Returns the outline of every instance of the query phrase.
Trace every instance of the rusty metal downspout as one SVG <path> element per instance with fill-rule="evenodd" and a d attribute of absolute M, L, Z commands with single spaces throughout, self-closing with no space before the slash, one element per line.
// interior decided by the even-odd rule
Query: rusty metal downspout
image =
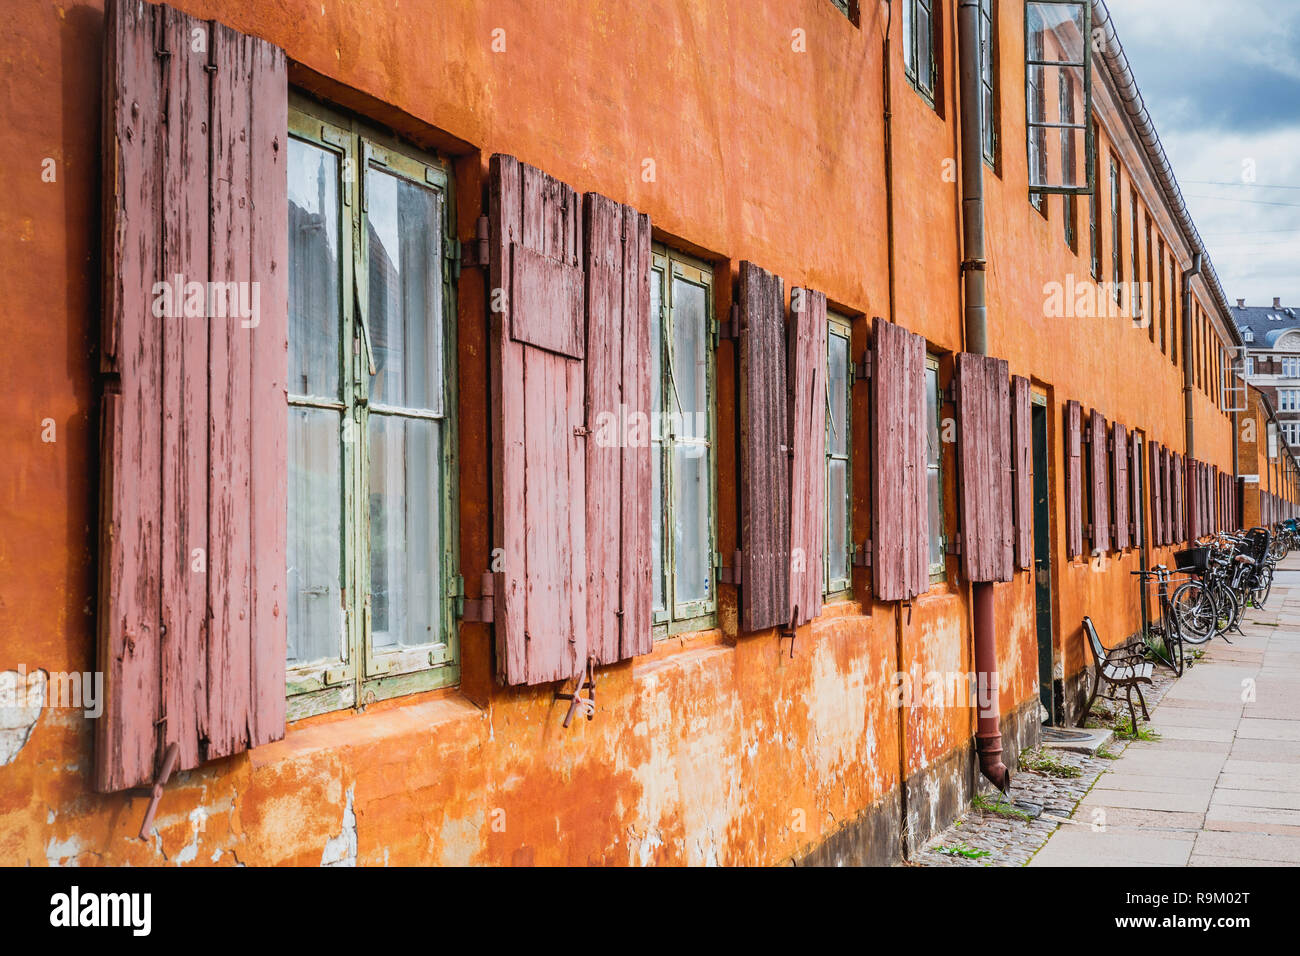
<path fill-rule="evenodd" d="M 983 192 L 983 159 L 980 139 L 979 52 L 980 0 L 960 0 L 958 30 L 960 74 L 962 188 L 964 321 L 966 351 L 977 354 L 988 355 Z M 977 719 L 976 742 L 981 774 L 1005 793 L 1010 787 L 1011 775 L 1002 758 L 993 583 L 972 581 L 972 592 Z"/>

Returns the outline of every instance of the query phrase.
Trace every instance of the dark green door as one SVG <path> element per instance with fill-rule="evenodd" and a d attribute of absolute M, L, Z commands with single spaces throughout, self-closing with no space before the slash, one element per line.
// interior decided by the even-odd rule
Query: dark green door
<path fill-rule="evenodd" d="M 1036 621 L 1040 699 L 1049 717 L 1047 723 L 1058 724 L 1059 707 L 1055 699 L 1053 668 L 1052 582 L 1050 522 L 1050 499 L 1048 473 L 1048 452 L 1047 409 L 1044 396 L 1034 394 L 1031 414 L 1033 470 L 1033 490 L 1034 512 L 1033 516 L 1035 569 Z"/>

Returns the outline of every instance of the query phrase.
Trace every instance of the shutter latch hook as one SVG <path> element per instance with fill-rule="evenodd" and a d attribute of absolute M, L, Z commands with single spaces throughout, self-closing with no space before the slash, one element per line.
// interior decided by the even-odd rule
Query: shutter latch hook
<path fill-rule="evenodd" d="M 178 760 L 179 752 L 178 743 L 172 742 L 166 749 L 163 760 L 151 788 L 145 790 L 151 797 L 139 833 L 139 838 L 143 841 L 147 841 L 147 834 L 152 825 L 163 790 Z"/>
<path fill-rule="evenodd" d="M 576 712 L 581 711 L 589 721 L 593 719 L 595 711 L 595 696 L 594 667 L 593 660 L 589 657 L 584 673 L 578 676 L 578 685 L 572 694 L 557 691 L 554 696 L 554 700 L 569 700 L 570 704 L 562 725 L 565 729 L 569 728 Z M 584 689 L 588 691 L 588 696 L 584 698 L 580 694 Z"/>

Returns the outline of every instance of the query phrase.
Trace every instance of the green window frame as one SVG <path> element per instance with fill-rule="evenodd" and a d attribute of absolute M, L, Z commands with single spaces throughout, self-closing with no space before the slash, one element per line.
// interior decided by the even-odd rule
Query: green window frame
<path fill-rule="evenodd" d="M 1092 277 L 1096 280 L 1100 281 L 1102 277 L 1101 249 L 1098 215 L 1099 203 L 1098 197 L 1095 192 L 1089 196 L 1090 265 Z M 1095 142 L 1097 135 L 1097 125 L 1094 119 L 1091 124 L 1092 136 Z"/>
<path fill-rule="evenodd" d="M 455 614 L 458 568 L 455 294 L 452 271 L 455 201 L 449 164 L 294 93 L 289 114 L 290 274 L 289 391 L 289 642 L 286 676 L 289 720 L 454 684 L 459 680 L 459 645 Z"/>
<path fill-rule="evenodd" d="M 944 528 L 942 442 L 942 415 L 943 399 L 939 376 L 939 359 L 932 354 L 927 354 L 926 365 L 926 392 L 928 408 L 927 453 L 926 475 L 929 518 L 929 572 L 931 584 L 946 580 L 946 551 L 947 543 Z"/>
<path fill-rule="evenodd" d="M 854 9 L 855 0 L 831 0 L 834 6 L 852 22 L 857 23 L 856 12 Z"/>
<path fill-rule="evenodd" d="M 1112 280 L 1114 285 L 1113 294 L 1116 304 L 1122 305 L 1123 261 L 1122 218 L 1120 206 L 1121 201 L 1120 170 L 1118 159 L 1112 154 L 1110 172 L 1111 226 L 1113 243 L 1112 250 Z"/>
<path fill-rule="evenodd" d="M 935 106 L 935 95 L 938 71 L 935 38 L 934 0 L 902 0 L 902 15 L 905 74 L 912 85 L 931 106 Z"/>
<path fill-rule="evenodd" d="M 992 6 L 995 0 L 980 0 L 979 34 L 980 48 L 980 94 L 981 144 L 984 161 L 996 171 L 999 145 L 997 130 L 998 110 L 996 91 L 997 36 Z"/>
<path fill-rule="evenodd" d="M 713 272 L 708 264 L 657 243 L 652 248 L 651 288 L 652 472 L 652 507 L 653 571 L 652 625 L 655 639 L 716 626 L 717 533 L 715 435 L 716 431 L 715 383 L 716 377 Z M 694 361 L 685 353 L 695 351 Z"/>
<path fill-rule="evenodd" d="M 1141 281 L 1140 222 L 1139 209 L 1139 201 L 1136 186 L 1130 181 L 1130 228 L 1132 291 L 1130 295 L 1132 318 L 1136 320 L 1143 318 L 1143 301 Z"/>
<path fill-rule="evenodd" d="M 1093 125 L 1085 120 L 1091 116 L 1091 59 L 1092 49 L 1091 4 L 1085 0 L 1025 0 L 1026 128 L 1030 194 L 1092 194 L 1095 174 Z M 1070 108 L 1067 116 L 1060 109 L 1054 118 L 1047 113 L 1047 94 L 1052 74 L 1069 76 Z M 1062 144 L 1070 142 L 1068 166 L 1063 149 L 1060 181 L 1049 180 L 1048 174 L 1050 164 L 1046 156 L 1048 130 L 1059 130 Z M 1082 181 L 1066 170 L 1078 172 L 1074 164 L 1078 159 L 1077 138 L 1082 135 L 1084 166 Z M 1080 85 L 1082 89 L 1081 111 L 1076 112 L 1073 104 Z"/>
<path fill-rule="evenodd" d="M 827 421 L 825 442 L 826 476 L 826 529 L 823 577 L 824 593 L 828 596 L 846 596 L 852 589 L 852 396 L 853 377 L 851 355 L 851 323 L 847 317 L 828 311 L 827 360 Z"/>

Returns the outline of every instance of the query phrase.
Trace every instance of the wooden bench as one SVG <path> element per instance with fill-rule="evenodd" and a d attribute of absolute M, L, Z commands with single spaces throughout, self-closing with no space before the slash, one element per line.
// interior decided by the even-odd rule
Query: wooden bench
<path fill-rule="evenodd" d="M 1104 681 L 1111 686 L 1111 694 L 1101 696 L 1112 701 L 1118 702 L 1117 692 L 1123 688 L 1132 721 L 1132 728 L 1135 734 L 1138 724 L 1132 701 L 1132 694 L 1136 690 L 1145 720 L 1150 719 L 1141 689 L 1142 684 L 1151 685 L 1154 664 L 1145 658 L 1141 652 L 1129 646 L 1122 646 L 1107 650 L 1103 645 L 1090 618 L 1085 616 L 1082 623 L 1094 660 L 1093 688 L 1078 724 L 1081 728 L 1086 722 Z"/>

